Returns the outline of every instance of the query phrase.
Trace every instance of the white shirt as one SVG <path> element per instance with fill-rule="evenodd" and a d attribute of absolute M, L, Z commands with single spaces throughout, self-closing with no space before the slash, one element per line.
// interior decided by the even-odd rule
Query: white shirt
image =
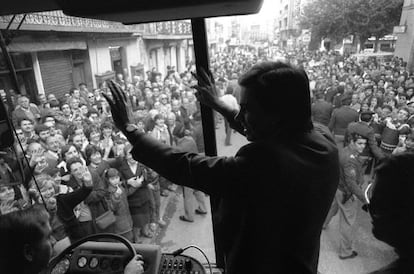
<path fill-rule="evenodd" d="M 220 96 L 220 100 L 233 109 L 235 109 L 239 110 L 239 106 L 237 102 L 237 100 L 233 95 L 229 94 L 226 94 L 221 97 Z"/>

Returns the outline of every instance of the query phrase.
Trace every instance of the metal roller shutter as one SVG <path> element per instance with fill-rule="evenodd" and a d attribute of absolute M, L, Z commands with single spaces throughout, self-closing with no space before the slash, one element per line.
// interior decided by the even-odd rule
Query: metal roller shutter
<path fill-rule="evenodd" d="M 41 73 L 46 95 L 52 93 L 58 98 L 63 98 L 65 93 L 69 93 L 69 90 L 74 87 L 73 83 L 72 70 L 72 65 L 70 52 L 66 51 L 48 51 L 44 52 L 38 52 L 38 56 L 40 68 Z"/>

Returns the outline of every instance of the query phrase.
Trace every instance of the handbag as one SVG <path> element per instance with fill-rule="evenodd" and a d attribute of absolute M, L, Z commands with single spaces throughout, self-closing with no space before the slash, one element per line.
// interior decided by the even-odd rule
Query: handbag
<path fill-rule="evenodd" d="M 103 200 L 103 206 L 105 210 L 106 208 L 106 212 L 97 217 L 96 217 L 95 221 L 98 228 L 103 230 L 110 226 L 111 224 L 115 223 L 116 219 L 116 217 L 113 212 L 112 210 L 108 209 L 105 202 Z"/>

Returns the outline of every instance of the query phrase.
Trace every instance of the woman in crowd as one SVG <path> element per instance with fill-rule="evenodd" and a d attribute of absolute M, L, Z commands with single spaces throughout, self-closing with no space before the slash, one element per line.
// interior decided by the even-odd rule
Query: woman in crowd
<path fill-rule="evenodd" d="M 120 166 L 117 168 L 123 181 L 125 181 L 127 186 L 128 200 L 129 207 L 133 222 L 135 243 L 139 241 L 138 236 L 152 237 L 148 227 L 150 220 L 151 194 L 147 186 L 148 184 L 146 177 L 145 169 L 143 165 L 132 158 L 131 152 L 132 148 L 131 144 L 127 143 L 125 146 L 124 151 L 125 155 Z"/>

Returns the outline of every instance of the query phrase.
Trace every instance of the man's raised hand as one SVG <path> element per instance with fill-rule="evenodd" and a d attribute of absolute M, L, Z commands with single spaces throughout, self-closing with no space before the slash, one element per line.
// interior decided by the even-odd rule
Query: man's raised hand
<path fill-rule="evenodd" d="M 112 117 L 117 128 L 124 133 L 126 132 L 126 127 L 130 122 L 130 115 L 131 111 L 128 108 L 127 99 L 125 94 L 122 89 L 118 84 L 111 80 L 112 81 L 107 81 L 107 83 L 112 95 L 112 100 L 106 94 L 102 93 L 102 94 L 107 101 L 111 109 Z"/>
<path fill-rule="evenodd" d="M 198 80 L 198 84 L 191 87 L 197 90 L 195 95 L 199 102 L 213 109 L 215 109 L 220 102 L 214 79 L 210 71 L 208 74 L 204 69 L 200 68 L 198 70 L 198 74 L 192 73 L 192 75 Z"/>

